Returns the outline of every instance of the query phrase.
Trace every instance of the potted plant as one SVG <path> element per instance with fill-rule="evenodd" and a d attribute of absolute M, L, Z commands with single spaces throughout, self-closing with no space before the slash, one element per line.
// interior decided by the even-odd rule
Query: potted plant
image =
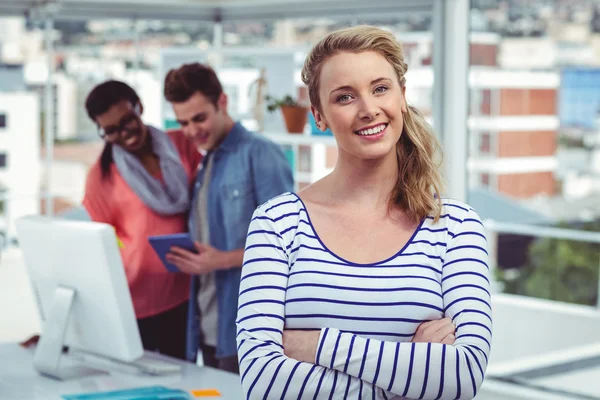
<path fill-rule="evenodd" d="M 303 133 L 308 117 L 309 107 L 296 101 L 289 95 L 287 95 L 282 98 L 275 98 L 269 95 L 266 96 L 267 106 L 267 110 L 272 113 L 279 108 L 282 112 L 288 133 Z"/>

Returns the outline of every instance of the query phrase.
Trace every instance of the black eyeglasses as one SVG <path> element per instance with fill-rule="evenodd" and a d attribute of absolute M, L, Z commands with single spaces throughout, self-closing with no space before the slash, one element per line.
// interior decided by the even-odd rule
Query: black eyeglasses
<path fill-rule="evenodd" d="M 139 110 L 137 105 L 134 110 L 122 118 L 119 124 L 120 125 L 107 127 L 105 128 L 98 126 L 98 135 L 103 139 L 110 142 L 113 142 L 117 140 L 121 132 L 134 130 L 138 128 L 137 123 L 139 116 Z"/>

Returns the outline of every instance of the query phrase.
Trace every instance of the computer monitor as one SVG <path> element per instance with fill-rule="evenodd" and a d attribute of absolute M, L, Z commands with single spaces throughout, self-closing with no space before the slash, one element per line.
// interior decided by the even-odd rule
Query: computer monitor
<path fill-rule="evenodd" d="M 61 357 L 64 361 L 63 347 L 110 359 L 128 362 L 141 358 L 144 353 L 126 277 L 114 229 L 110 225 L 88 221 L 77 221 L 37 216 L 28 216 L 16 220 L 17 235 L 42 321 L 42 330 L 34 357 L 34 366 L 41 374 L 60 379 L 66 379 L 89 374 L 92 369 L 81 366 L 74 368 L 61 367 Z"/>

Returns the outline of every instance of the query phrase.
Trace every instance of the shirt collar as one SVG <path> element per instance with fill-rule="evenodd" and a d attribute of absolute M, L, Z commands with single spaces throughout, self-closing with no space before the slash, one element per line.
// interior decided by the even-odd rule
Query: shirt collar
<path fill-rule="evenodd" d="M 217 149 L 220 150 L 231 152 L 236 150 L 242 139 L 246 131 L 246 130 L 240 122 L 236 122 L 233 127 L 230 131 L 226 136 L 221 144 Z"/>

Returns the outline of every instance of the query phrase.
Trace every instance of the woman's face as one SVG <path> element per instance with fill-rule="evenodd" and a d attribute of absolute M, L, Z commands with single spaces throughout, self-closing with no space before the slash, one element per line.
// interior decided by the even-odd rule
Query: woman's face
<path fill-rule="evenodd" d="M 100 134 L 106 142 L 118 145 L 130 152 L 135 152 L 140 150 L 146 145 L 148 138 L 148 131 L 140 118 L 141 110 L 141 105 L 133 105 L 129 100 L 122 100 L 112 106 L 105 112 L 97 116 L 95 120 L 100 131 Z"/>
<path fill-rule="evenodd" d="M 345 52 L 334 55 L 323 63 L 320 78 L 320 89 L 321 113 L 313 108 L 316 121 L 321 123 L 322 129 L 329 126 L 335 137 L 340 151 L 359 159 L 372 160 L 382 158 L 394 151 L 403 129 L 403 112 L 408 111 L 404 96 L 404 88 L 400 86 L 394 68 L 383 56 L 376 52 L 369 51 L 360 53 Z"/>

